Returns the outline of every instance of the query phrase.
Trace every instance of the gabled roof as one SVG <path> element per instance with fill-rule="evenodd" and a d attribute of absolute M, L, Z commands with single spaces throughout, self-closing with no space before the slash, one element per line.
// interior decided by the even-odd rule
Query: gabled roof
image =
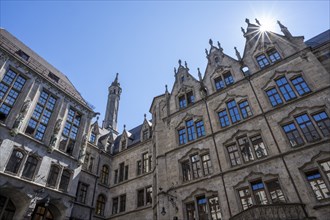
<path fill-rule="evenodd" d="M 28 60 L 25 64 L 32 69 L 38 74 L 48 79 L 49 81 L 54 83 L 54 85 L 59 87 L 68 94 L 74 98 L 90 110 L 93 111 L 89 105 L 70 81 L 65 75 L 54 67 L 28 47 L 6 30 L 0 27 L 0 37 L 1 47 L 7 50 L 14 56 L 20 57 L 16 54 L 20 50 L 29 56 Z M 58 81 L 54 80 L 54 76 L 52 79 L 49 75 L 55 75 L 55 77 L 58 77 Z"/>
<path fill-rule="evenodd" d="M 312 38 L 306 41 L 305 40 L 305 44 L 313 48 L 317 47 L 329 41 L 330 41 L 330 28 L 329 30 L 322 32 L 324 33 L 319 34 Z"/>

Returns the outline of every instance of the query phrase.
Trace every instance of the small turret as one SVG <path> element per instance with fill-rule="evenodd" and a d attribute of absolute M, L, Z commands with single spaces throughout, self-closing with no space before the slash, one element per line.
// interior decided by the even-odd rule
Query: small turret
<path fill-rule="evenodd" d="M 280 23 L 282 22 L 278 21 L 277 22 L 278 24 L 281 30 L 281 31 L 286 37 L 291 38 L 292 38 L 292 36 L 288 29 L 287 28 L 287 27 Z"/>

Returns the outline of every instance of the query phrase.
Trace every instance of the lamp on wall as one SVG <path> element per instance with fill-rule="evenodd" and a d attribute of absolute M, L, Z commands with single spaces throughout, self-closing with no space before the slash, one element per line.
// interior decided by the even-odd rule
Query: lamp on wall
<path fill-rule="evenodd" d="M 170 193 L 163 191 L 163 190 L 160 186 L 159 189 L 163 195 L 164 194 L 166 197 L 167 195 L 168 200 L 172 205 L 174 208 L 177 214 L 178 211 L 178 208 L 176 204 L 176 201 L 177 197 L 173 195 L 170 194 Z M 161 213 L 163 216 L 167 213 L 166 212 L 164 205 L 164 199 L 163 202 L 163 206 L 161 212 Z"/>

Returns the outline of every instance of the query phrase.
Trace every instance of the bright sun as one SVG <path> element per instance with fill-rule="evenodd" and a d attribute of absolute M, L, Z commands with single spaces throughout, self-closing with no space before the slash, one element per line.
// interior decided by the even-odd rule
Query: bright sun
<path fill-rule="evenodd" d="M 275 30 L 275 26 L 276 24 L 274 20 L 275 19 L 261 18 L 260 21 L 261 26 L 260 27 L 260 32 L 270 31 L 274 31 Z"/>

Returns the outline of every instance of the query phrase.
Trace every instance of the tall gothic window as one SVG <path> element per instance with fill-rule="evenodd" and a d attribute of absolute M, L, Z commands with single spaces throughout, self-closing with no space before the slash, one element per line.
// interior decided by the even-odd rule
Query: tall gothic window
<path fill-rule="evenodd" d="M 318 170 L 314 170 L 307 173 L 306 172 L 306 177 L 314 193 L 317 200 L 322 200 L 330 197 L 329 189 L 325 183 L 323 178 Z"/>
<path fill-rule="evenodd" d="M 0 216 L 2 216 L 2 219 L 7 220 L 13 220 L 14 218 L 13 219 L 16 209 L 16 208 L 14 204 L 11 200 L 10 198 L 0 195 Z"/>
<path fill-rule="evenodd" d="M 232 123 L 234 123 L 238 121 L 240 121 L 241 117 L 240 119 L 240 116 L 235 100 L 233 100 L 229 102 L 228 101 L 227 106 L 231 119 Z"/>
<path fill-rule="evenodd" d="M 100 180 L 102 184 L 108 184 L 109 174 L 109 169 L 107 165 L 103 165 L 102 167 Z"/>
<path fill-rule="evenodd" d="M 60 169 L 57 165 L 51 165 L 51 166 L 48 177 L 47 182 L 47 186 L 52 187 L 56 187 L 57 180 L 59 175 Z"/>
<path fill-rule="evenodd" d="M 296 98 L 296 94 L 294 92 L 292 88 L 285 77 L 284 76 L 280 78 L 276 80 L 275 79 L 277 86 L 278 86 L 281 93 L 285 100 L 288 101 L 292 99 Z"/>
<path fill-rule="evenodd" d="M 330 120 L 326 112 L 324 111 L 321 112 L 313 115 L 313 118 L 317 124 L 317 125 L 321 131 L 324 136 L 330 136 Z"/>
<path fill-rule="evenodd" d="M 63 130 L 62 137 L 60 143 L 59 149 L 69 154 L 72 154 L 74 147 L 76 139 L 80 124 L 81 119 L 81 115 L 75 110 L 71 108 L 70 107 L 68 114 L 66 122 Z"/>
<path fill-rule="evenodd" d="M 71 176 L 71 172 L 69 170 L 65 169 L 64 169 L 62 173 L 60 182 L 59 186 L 59 190 L 66 192 L 67 191 Z"/>
<path fill-rule="evenodd" d="M 6 119 L 14 105 L 15 102 L 24 85 L 26 81 L 26 79 L 12 70 L 10 68 L 5 74 L 1 82 L 0 83 L 0 121 L 4 121 Z"/>
<path fill-rule="evenodd" d="M 193 93 L 194 92 L 190 91 L 185 94 L 178 97 L 179 104 L 179 108 L 181 109 L 185 108 L 189 105 L 195 102 L 195 98 Z"/>
<path fill-rule="evenodd" d="M 42 140 L 47 127 L 49 121 L 55 106 L 56 100 L 51 94 L 45 91 L 42 91 L 37 104 L 26 128 L 25 133 L 31 135 L 37 139 Z"/>
<path fill-rule="evenodd" d="M 6 171 L 17 174 L 21 165 L 22 161 L 24 157 L 24 155 L 21 151 L 17 150 L 14 150 L 12 153 L 12 154 L 6 167 Z"/>
<path fill-rule="evenodd" d="M 85 203 L 86 201 L 87 193 L 88 189 L 88 185 L 84 183 L 80 182 L 79 181 L 78 186 L 76 198 L 77 201 L 81 203 Z"/>
<path fill-rule="evenodd" d="M 207 176 L 213 173 L 213 170 L 211 161 L 209 153 L 200 154 L 196 153 L 188 157 L 190 158 L 181 162 L 182 174 L 182 178 L 183 182 L 190 181 L 190 180 L 199 178 L 205 176 Z"/>
<path fill-rule="evenodd" d="M 197 138 L 199 138 L 205 136 L 205 129 L 204 124 L 202 120 L 194 122 L 193 119 L 189 119 L 191 120 L 187 120 L 185 124 L 185 128 L 182 128 L 178 130 L 178 134 L 179 142 L 180 145 L 187 143 L 187 142 L 195 140 Z"/>
<path fill-rule="evenodd" d="M 105 196 L 101 194 L 102 195 L 99 195 L 97 199 L 95 212 L 97 215 L 104 216 L 104 215 L 106 200 Z"/>
<path fill-rule="evenodd" d="M 34 176 L 38 163 L 38 158 L 37 160 L 36 156 L 30 155 L 29 157 L 28 155 L 27 161 L 26 161 L 22 175 L 24 177 L 28 179 L 32 179 Z"/>

